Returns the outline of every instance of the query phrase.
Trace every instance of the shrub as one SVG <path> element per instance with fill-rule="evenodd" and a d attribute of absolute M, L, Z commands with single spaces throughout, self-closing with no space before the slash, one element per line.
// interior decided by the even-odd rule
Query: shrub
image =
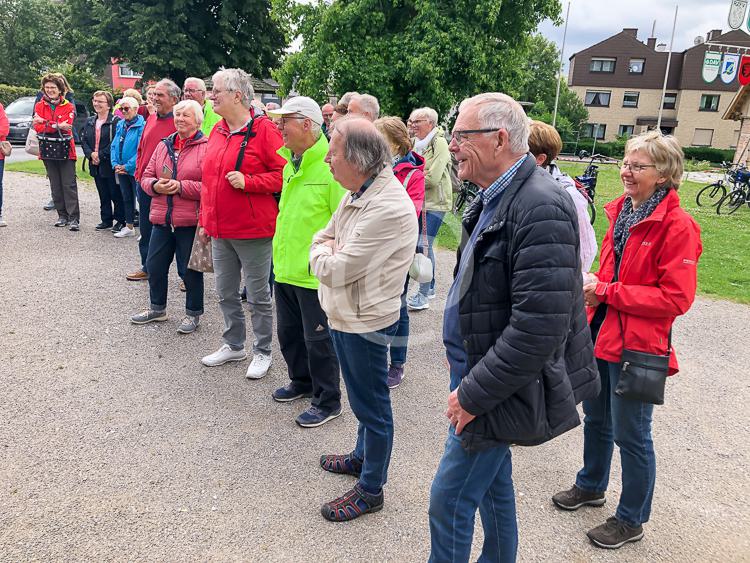
<path fill-rule="evenodd" d="M 0 102 L 5 107 L 17 98 L 25 96 L 35 96 L 38 91 L 37 89 L 19 86 L 0 84 Z"/>
<path fill-rule="evenodd" d="M 735 149 L 730 149 L 726 150 L 709 147 L 684 147 L 683 150 L 686 159 L 704 160 L 715 164 L 719 164 L 723 161 L 733 161 L 735 153 Z"/>

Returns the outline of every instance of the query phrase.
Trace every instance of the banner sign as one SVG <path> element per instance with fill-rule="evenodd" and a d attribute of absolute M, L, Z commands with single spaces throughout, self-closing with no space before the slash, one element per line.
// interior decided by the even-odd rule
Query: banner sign
<path fill-rule="evenodd" d="M 716 79 L 719 73 L 721 66 L 721 58 L 722 56 L 720 52 L 713 52 L 707 51 L 705 54 L 702 70 L 702 76 L 705 82 L 710 83 Z"/>
<path fill-rule="evenodd" d="M 728 19 L 728 23 L 731 29 L 736 30 L 741 28 L 745 20 L 745 14 L 747 10 L 748 0 L 732 0 Z"/>
<path fill-rule="evenodd" d="M 721 69 L 721 79 L 725 84 L 729 84 L 735 80 L 737 74 L 740 57 L 740 54 L 733 54 L 725 53 L 723 59 Z"/>
<path fill-rule="evenodd" d="M 743 55 L 740 64 L 738 73 L 739 77 L 739 81 L 742 86 L 750 84 L 750 55 Z"/>

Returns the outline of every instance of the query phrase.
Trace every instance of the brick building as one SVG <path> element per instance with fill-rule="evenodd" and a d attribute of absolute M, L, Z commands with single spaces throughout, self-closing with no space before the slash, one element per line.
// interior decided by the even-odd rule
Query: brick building
<path fill-rule="evenodd" d="M 656 126 L 668 56 L 665 45 L 657 43 L 657 38 L 648 38 L 644 44 L 637 37 L 637 29 L 627 28 L 621 32 L 570 57 L 568 84 L 584 102 L 589 112 L 589 120 L 580 137 L 595 137 L 603 141 L 614 141 L 618 136 L 637 134 Z M 741 124 L 722 118 L 740 87 L 737 79 L 726 85 L 719 76 L 711 83 L 705 83 L 701 74 L 705 52 L 709 47 L 702 41 L 693 47 L 672 55 L 662 116 L 662 129 L 667 133 L 675 135 L 682 146 L 709 146 L 725 149 L 737 147 Z M 707 33 L 706 40 L 719 43 L 750 47 L 750 36 L 741 31 L 734 31 L 724 34 L 719 29 Z"/>

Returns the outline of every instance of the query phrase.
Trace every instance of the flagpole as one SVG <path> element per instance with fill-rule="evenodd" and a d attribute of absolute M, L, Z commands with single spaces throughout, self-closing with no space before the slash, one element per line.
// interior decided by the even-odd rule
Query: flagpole
<path fill-rule="evenodd" d="M 671 62 L 671 58 L 677 18 L 678 12 L 678 3 L 675 6 L 675 12 L 671 37 L 666 68 L 661 99 L 658 116 L 656 128 L 659 132 L 661 130 L 661 126 L 663 110 L 663 105 L 666 92 L 669 73 Z"/>
<path fill-rule="evenodd" d="M 569 0 L 566 14 L 564 32 L 562 47 L 560 55 L 560 62 L 558 70 L 557 85 L 555 102 L 554 106 L 552 126 L 555 128 L 558 109 L 560 92 L 562 75 L 562 71 L 564 63 L 564 54 L 568 24 L 571 3 Z"/>

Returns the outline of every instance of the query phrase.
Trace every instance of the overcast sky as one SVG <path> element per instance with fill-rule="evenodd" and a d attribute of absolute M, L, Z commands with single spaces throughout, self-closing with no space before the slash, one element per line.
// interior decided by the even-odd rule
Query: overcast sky
<path fill-rule="evenodd" d="M 653 23 L 656 19 L 656 36 L 659 42 L 669 43 L 674 18 L 675 0 L 572 0 L 564 57 L 566 62 L 571 55 L 599 42 L 619 32 L 624 28 L 638 28 L 638 39 L 643 41 L 650 36 Z M 673 51 L 681 51 L 693 46 L 694 37 L 703 36 L 711 29 L 721 29 L 725 32 L 730 30 L 727 21 L 731 0 L 676 0 L 679 6 Z M 563 26 L 555 28 L 549 20 L 541 24 L 539 30 L 544 36 L 556 42 L 559 50 L 562 46 Z M 568 0 L 561 0 L 564 18 Z"/>

